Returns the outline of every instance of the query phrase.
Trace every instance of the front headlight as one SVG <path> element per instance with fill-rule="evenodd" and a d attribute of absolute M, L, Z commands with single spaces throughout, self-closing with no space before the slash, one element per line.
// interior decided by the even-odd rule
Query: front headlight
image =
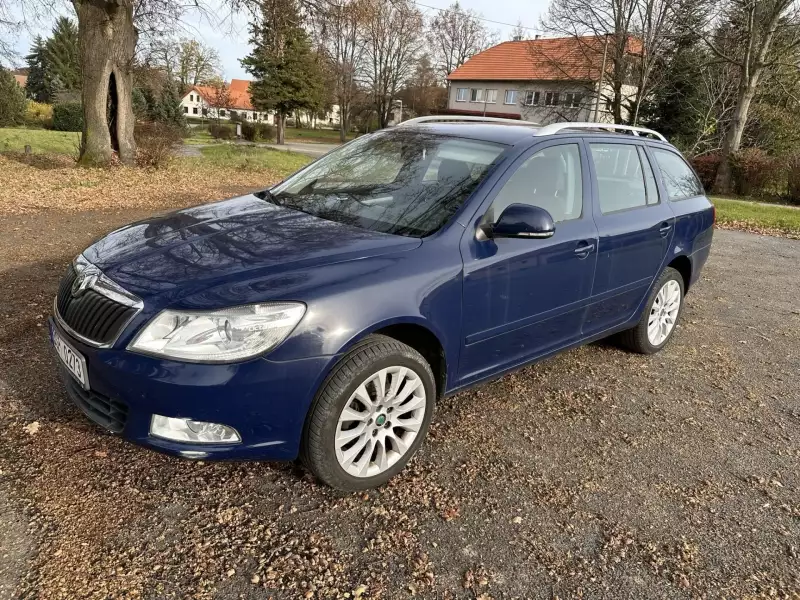
<path fill-rule="evenodd" d="M 291 302 L 254 304 L 212 311 L 187 311 L 163 310 L 140 332 L 129 346 L 129 350 L 191 362 L 225 363 L 249 358 L 263 353 L 277 346 L 287 337 L 302 318 L 306 309 L 304 304 Z"/>

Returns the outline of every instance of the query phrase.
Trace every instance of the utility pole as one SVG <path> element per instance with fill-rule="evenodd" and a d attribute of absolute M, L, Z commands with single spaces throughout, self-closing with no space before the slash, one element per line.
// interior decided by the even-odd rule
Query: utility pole
<path fill-rule="evenodd" d="M 600 98 L 605 75 L 605 71 L 607 58 L 607 53 L 610 34 L 606 33 L 604 36 L 605 38 L 602 65 L 596 93 L 594 112 L 592 122 L 599 122 L 599 116 Z"/>

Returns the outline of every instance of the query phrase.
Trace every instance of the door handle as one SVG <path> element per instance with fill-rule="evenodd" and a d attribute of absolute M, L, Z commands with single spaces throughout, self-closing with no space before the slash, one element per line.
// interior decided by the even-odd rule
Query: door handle
<path fill-rule="evenodd" d="M 670 223 L 666 222 L 663 222 L 660 227 L 659 231 L 662 237 L 666 236 L 668 234 L 672 227 Z"/>
<path fill-rule="evenodd" d="M 582 259 L 587 257 L 595 248 L 595 243 L 590 243 L 583 242 L 576 248 L 575 248 L 574 252 L 578 257 Z"/>

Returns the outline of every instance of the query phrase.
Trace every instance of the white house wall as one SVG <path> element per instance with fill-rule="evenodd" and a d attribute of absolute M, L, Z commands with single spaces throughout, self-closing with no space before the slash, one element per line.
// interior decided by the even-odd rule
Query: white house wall
<path fill-rule="evenodd" d="M 594 100 L 597 88 L 596 84 L 590 82 L 510 81 L 451 81 L 447 106 L 449 110 L 514 116 L 518 116 L 525 120 L 543 124 L 567 121 L 592 121 L 594 114 Z M 613 122 L 613 118 L 602 101 L 597 121 L 604 122 Z M 534 106 L 524 104 L 527 92 L 539 92 L 539 104 Z M 566 94 L 581 94 L 580 104 L 576 107 L 566 106 Z M 546 106 L 547 92 L 559 93 L 559 106 Z M 633 96 L 637 87 L 625 85 L 622 94 Z M 473 90 L 481 90 L 483 101 L 472 101 Z M 514 102 L 507 102 L 509 91 L 517 92 Z M 491 95 L 488 90 L 495 90 L 495 102 L 489 102 Z M 466 95 L 466 100 L 459 100 L 459 90 L 468 90 L 460 93 L 462 98 Z M 604 88 L 604 95 L 609 92 Z"/>
<path fill-rule="evenodd" d="M 181 103 L 186 117 L 207 118 L 218 118 L 224 120 L 229 120 L 231 116 L 231 111 L 234 111 L 240 116 L 250 121 L 263 122 L 272 122 L 273 118 L 273 111 L 255 111 L 248 109 L 243 109 L 234 107 L 226 109 L 220 109 L 220 113 L 217 117 L 217 109 L 210 107 L 208 103 L 197 92 L 191 91 L 184 96 Z"/>

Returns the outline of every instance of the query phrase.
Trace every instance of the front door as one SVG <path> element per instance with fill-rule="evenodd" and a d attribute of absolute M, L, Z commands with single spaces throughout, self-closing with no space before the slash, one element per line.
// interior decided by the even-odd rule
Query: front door
<path fill-rule="evenodd" d="M 587 142 L 597 193 L 593 209 L 600 235 L 592 302 L 587 312 L 583 333 L 588 336 L 601 332 L 630 320 L 647 293 L 653 280 L 660 272 L 673 234 L 674 216 L 668 203 L 660 200 L 653 170 L 644 147 L 639 144 L 605 141 L 601 142 Z"/>
<path fill-rule="evenodd" d="M 463 235 L 461 247 L 464 266 L 462 347 L 459 365 L 460 381 L 464 384 L 531 360 L 579 339 L 587 301 L 591 293 L 597 246 L 597 231 L 591 212 L 587 157 L 580 142 L 554 142 L 539 145 L 515 161 L 497 187 L 498 191 L 484 203 L 483 222 L 494 223 L 506 207 L 516 203 L 537 205 L 548 210 L 555 221 L 555 233 L 550 239 L 477 239 L 475 226 L 481 217 L 480 213 Z"/>

